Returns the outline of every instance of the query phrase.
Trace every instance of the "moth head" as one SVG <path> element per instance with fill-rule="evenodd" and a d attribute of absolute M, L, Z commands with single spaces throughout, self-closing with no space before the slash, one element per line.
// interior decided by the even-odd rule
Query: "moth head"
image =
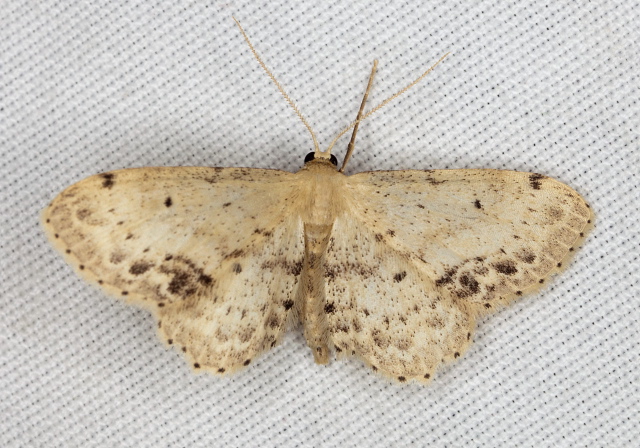
<path fill-rule="evenodd" d="M 337 167 L 338 161 L 335 155 L 325 152 L 317 151 L 313 151 L 308 153 L 305 157 L 304 161 L 305 165 L 310 162 L 315 160 L 316 161 L 322 160 L 329 161 L 333 166 Z"/>
<path fill-rule="evenodd" d="M 399 96 L 419 82 L 443 60 L 447 57 L 449 53 L 446 54 L 413 82 L 390 97 L 385 100 L 377 106 L 365 113 L 364 109 L 373 81 L 377 68 L 378 61 L 374 60 L 373 66 L 361 105 L 355 121 L 348 126 L 336 136 L 325 152 L 320 150 L 316 136 L 309 124 L 297 107 L 271 72 L 264 63 L 253 46 L 244 30 L 236 18 L 232 17 L 256 59 L 274 83 L 282 95 L 296 113 L 311 134 L 313 140 L 315 151 L 308 153 L 305 159 L 305 165 L 312 161 L 327 161 L 337 168 L 337 158 L 330 153 L 337 140 L 352 128 L 353 130 L 352 137 L 347 149 L 342 166 L 337 170 L 342 173 L 345 169 L 346 165 L 352 154 L 355 146 L 355 139 L 359 125 L 362 121 L 394 99 Z"/>

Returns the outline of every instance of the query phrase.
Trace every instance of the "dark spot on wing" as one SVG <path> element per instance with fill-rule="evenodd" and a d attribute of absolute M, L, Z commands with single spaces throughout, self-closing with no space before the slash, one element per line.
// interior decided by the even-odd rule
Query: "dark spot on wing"
<path fill-rule="evenodd" d="M 266 237 L 270 237 L 274 234 L 273 233 L 272 231 L 268 231 L 264 229 L 256 228 L 253 233 L 256 234 L 260 234 Z"/>
<path fill-rule="evenodd" d="M 110 256 L 110 257 L 109 261 L 113 264 L 118 264 L 124 260 L 125 259 L 125 255 L 123 253 L 119 252 L 113 252 Z"/>
<path fill-rule="evenodd" d="M 461 275 L 459 280 L 461 285 L 471 295 L 479 293 L 479 284 L 477 280 L 472 276 L 467 273 Z"/>
<path fill-rule="evenodd" d="M 211 276 L 204 274 L 200 274 L 200 275 L 198 278 L 198 282 L 204 286 L 207 286 L 212 284 L 213 280 Z"/>
<path fill-rule="evenodd" d="M 530 187 L 536 190 L 540 190 L 541 188 L 541 180 L 546 178 L 546 176 L 536 173 L 532 173 L 529 177 Z"/>
<path fill-rule="evenodd" d="M 223 368 L 219 368 L 217 372 L 220 373 L 224 373 L 225 371 L 225 369 Z"/>
<path fill-rule="evenodd" d="M 493 267 L 500 273 L 507 275 L 512 275 L 516 273 L 518 271 L 515 264 L 512 260 L 506 260 L 504 261 L 498 262 L 493 264 Z"/>
<path fill-rule="evenodd" d="M 394 281 L 398 283 L 402 281 L 406 276 L 406 271 L 401 271 L 403 272 L 396 273 L 393 278 L 394 278 Z"/>
<path fill-rule="evenodd" d="M 85 208 L 78 210 L 76 213 L 78 220 L 82 221 L 91 215 L 93 213 L 88 209 Z"/>
<path fill-rule="evenodd" d="M 172 198 L 168 196 L 163 204 L 167 207 L 171 207 L 173 203 Z"/>
<path fill-rule="evenodd" d="M 422 209 L 426 208 L 421 204 L 417 204 L 417 207 Z"/>
<path fill-rule="evenodd" d="M 383 241 L 384 237 L 382 234 L 378 233 L 376 235 L 375 233 L 375 238 L 377 242 L 379 242 Z"/>
<path fill-rule="evenodd" d="M 172 257 L 168 260 L 165 256 L 166 261 L 174 260 L 170 263 L 164 263 L 158 267 L 158 272 L 171 276 L 167 289 L 168 292 L 184 299 L 209 286 L 214 283 L 214 279 L 208 275 L 191 260 L 183 256 Z"/>
<path fill-rule="evenodd" d="M 407 381 L 405 380 L 407 379 L 403 376 L 399 376 L 398 379 L 398 381 L 403 382 Z"/>
<path fill-rule="evenodd" d="M 225 256 L 225 259 L 232 258 L 237 258 L 241 257 L 246 253 L 241 249 L 237 249 Z"/>
<path fill-rule="evenodd" d="M 436 286 L 442 286 L 453 282 L 453 277 L 456 273 L 458 269 L 457 267 L 456 267 L 446 270 L 443 276 L 436 280 Z"/>
<path fill-rule="evenodd" d="M 227 207 L 231 205 L 231 202 L 227 202 L 223 204 L 223 207 Z"/>
<path fill-rule="evenodd" d="M 334 303 L 332 302 L 328 303 L 327 303 L 324 308 L 325 313 L 330 314 L 334 313 L 335 309 Z"/>
<path fill-rule="evenodd" d="M 155 263 L 144 261 L 138 261 L 131 265 L 129 272 L 130 273 L 134 275 L 140 275 L 146 272 L 155 265 L 153 264 Z"/>
<path fill-rule="evenodd" d="M 244 361 L 243 365 L 246 366 L 250 364 L 251 360 L 249 359 L 248 359 Z"/>
<path fill-rule="evenodd" d="M 238 274 L 242 272 L 242 268 L 240 264 L 238 263 L 234 263 L 232 269 L 234 273 Z"/>
<path fill-rule="evenodd" d="M 474 203 L 475 208 L 480 209 L 482 209 L 482 206 L 479 200 L 477 198 Z"/>
<path fill-rule="evenodd" d="M 296 261 L 298 262 L 291 263 L 289 268 L 287 272 L 292 275 L 297 276 L 301 273 L 302 267 L 302 261 Z"/>
<path fill-rule="evenodd" d="M 536 258 L 536 256 L 533 252 L 526 250 L 523 249 L 521 252 L 516 255 L 519 259 L 526 263 L 530 264 L 534 262 Z"/>
<path fill-rule="evenodd" d="M 173 272 L 173 277 L 170 282 L 167 289 L 171 293 L 175 295 L 181 295 L 185 292 L 186 288 L 190 283 L 190 277 L 188 273 L 181 271 L 177 270 Z"/>
<path fill-rule="evenodd" d="M 104 188 L 111 189 L 114 185 L 115 183 L 114 178 L 115 180 L 115 175 L 111 173 L 105 173 L 100 176 L 104 179 L 103 180 L 102 187 Z"/>
<path fill-rule="evenodd" d="M 303 266 L 302 261 L 291 262 L 283 258 L 278 258 L 274 259 L 270 259 L 266 261 L 261 265 L 261 269 L 272 271 L 276 268 L 280 268 L 285 270 L 288 275 L 298 276 L 301 272 Z"/>
<path fill-rule="evenodd" d="M 561 208 L 557 207 L 549 207 L 547 211 L 549 216 L 554 220 L 556 221 L 562 219 L 564 215 L 564 211 Z"/>
<path fill-rule="evenodd" d="M 438 185 L 443 183 L 446 182 L 445 180 L 439 181 L 432 177 L 427 177 L 426 180 L 428 182 L 432 185 Z"/>
<path fill-rule="evenodd" d="M 329 281 L 335 280 L 336 272 L 336 271 L 332 269 L 327 266 L 325 266 L 325 272 L 324 276 L 329 279 Z"/>
<path fill-rule="evenodd" d="M 391 229 L 389 229 L 385 232 L 389 235 L 393 237 L 394 235 L 395 237 L 395 231 Z"/>
<path fill-rule="evenodd" d="M 356 274 L 364 278 L 369 278 L 380 269 L 378 265 L 370 266 L 362 263 L 354 262 L 342 262 L 344 263 L 332 264 L 325 263 L 324 267 L 325 269 L 325 278 L 333 279 L 341 274 L 347 273 Z"/>
<path fill-rule="evenodd" d="M 271 314 L 267 320 L 267 325 L 269 325 L 269 327 L 274 329 L 279 328 L 280 328 L 280 320 L 275 314 Z"/>
<path fill-rule="evenodd" d="M 283 303 L 285 310 L 289 310 L 290 309 L 294 306 L 294 302 L 291 300 L 287 300 Z"/>

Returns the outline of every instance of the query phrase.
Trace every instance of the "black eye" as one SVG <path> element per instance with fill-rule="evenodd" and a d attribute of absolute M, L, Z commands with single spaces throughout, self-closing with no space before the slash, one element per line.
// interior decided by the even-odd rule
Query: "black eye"
<path fill-rule="evenodd" d="M 315 160 L 315 152 L 309 152 L 305 157 L 304 162 L 305 164 L 313 160 Z M 338 162 L 337 157 L 336 159 L 335 155 L 331 154 L 330 157 L 330 162 L 335 166 L 337 166 Z"/>

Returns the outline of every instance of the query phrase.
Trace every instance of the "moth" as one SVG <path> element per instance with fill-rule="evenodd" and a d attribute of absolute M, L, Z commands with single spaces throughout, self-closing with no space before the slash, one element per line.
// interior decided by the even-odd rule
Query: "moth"
<path fill-rule="evenodd" d="M 297 173 L 266 169 L 190 167 L 156 167 L 118 170 L 95 175 L 72 185 L 57 196 L 43 212 L 42 221 L 48 238 L 80 275 L 111 294 L 150 311 L 157 318 L 159 337 L 169 345 L 179 347 L 195 370 L 228 375 L 248 365 L 261 354 L 279 344 L 286 329 L 300 322 L 316 363 L 327 364 L 332 354 L 358 357 L 375 370 L 400 381 L 429 382 L 440 365 L 463 355 L 471 343 L 476 319 L 542 287 L 547 278 L 565 268 L 573 251 L 583 240 L 594 219 L 588 203 L 571 187 L 540 174 L 489 169 L 375 171 L 346 176 L 343 170 L 353 150 L 358 123 L 423 78 L 435 65 L 416 81 L 366 114 L 362 113 L 377 65 L 375 65 L 356 121 L 352 139 L 340 170 L 331 149 L 320 151 L 312 130 L 257 54 L 243 30 L 239 28 L 255 56 L 311 132 L 315 146 Z"/>

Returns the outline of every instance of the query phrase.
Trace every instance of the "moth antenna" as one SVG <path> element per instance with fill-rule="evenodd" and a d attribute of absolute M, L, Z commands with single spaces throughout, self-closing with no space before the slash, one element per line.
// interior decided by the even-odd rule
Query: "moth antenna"
<path fill-rule="evenodd" d="M 272 81 L 277 87 L 279 91 L 295 112 L 311 134 L 316 152 L 321 152 L 314 132 L 298 108 L 288 95 L 272 73 L 265 64 L 260 57 L 249 39 L 249 38 L 237 19 L 232 16 L 232 17 L 239 29 L 250 49 L 254 57 Z"/>
<path fill-rule="evenodd" d="M 413 87 L 423 79 L 428 74 L 440 64 L 450 53 L 446 53 L 434 64 L 415 80 L 405 87 L 393 95 L 386 99 L 369 111 L 363 116 L 350 124 L 336 136 L 328 147 L 327 152 L 330 152 L 337 141 L 341 137 L 352 128 L 392 101 Z"/>
<path fill-rule="evenodd" d="M 362 116 L 367 99 L 372 86 L 373 80 L 377 69 L 378 61 L 374 60 L 373 66 L 365 92 L 364 96 L 353 127 L 353 131 L 344 160 L 339 172 L 343 172 L 348 161 L 349 160 L 354 149 L 356 136 L 358 130 L 359 124 L 362 120 Z M 330 153 L 331 146 L 327 152 Z"/>

